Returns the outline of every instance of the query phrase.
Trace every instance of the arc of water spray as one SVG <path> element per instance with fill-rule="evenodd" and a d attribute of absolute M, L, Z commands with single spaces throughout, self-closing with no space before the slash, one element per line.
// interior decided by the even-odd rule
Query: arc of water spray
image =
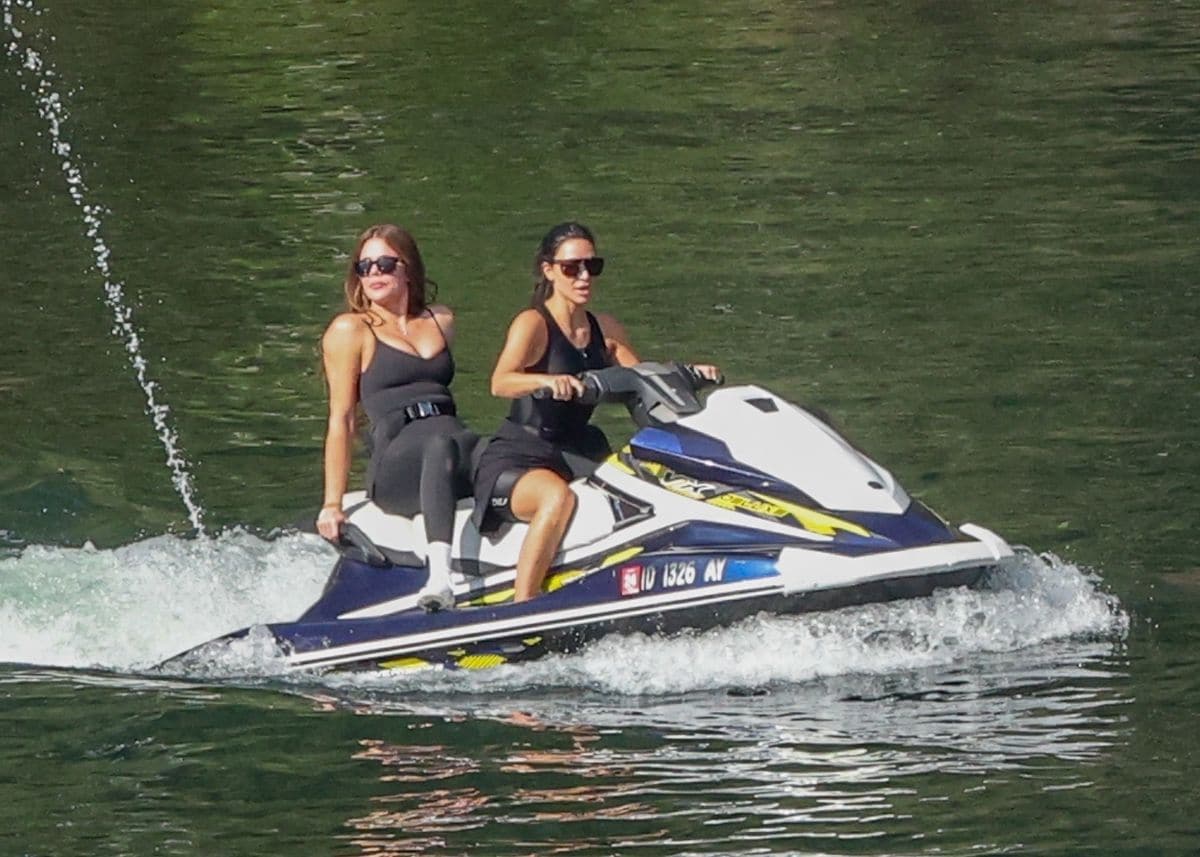
<path fill-rule="evenodd" d="M 111 252 L 101 236 L 103 207 L 88 201 L 88 191 L 81 169 L 73 157 L 70 143 L 64 138 L 63 130 L 68 114 L 62 99 L 52 86 L 56 73 L 35 49 L 21 46 L 23 34 L 16 24 L 13 8 L 20 8 L 32 15 L 40 14 L 31 0 L 0 0 L 5 28 L 8 35 L 7 54 L 19 62 L 18 77 L 30 74 L 36 83 L 32 93 L 38 113 L 48 126 L 51 149 L 59 159 L 70 197 L 81 211 L 86 235 L 92 242 L 95 269 L 102 278 L 106 304 L 113 314 L 113 334 L 121 339 L 137 381 L 145 395 L 147 412 L 166 454 L 166 461 L 173 484 L 185 507 L 191 524 L 199 535 L 203 535 L 202 509 L 196 498 L 188 463 L 182 454 L 176 430 L 170 425 L 170 408 L 157 399 L 158 384 L 149 378 L 138 332 L 132 321 L 132 312 L 125 300 L 123 284 L 114 277 L 110 262 Z M 21 88 L 28 91 L 23 82 Z"/>

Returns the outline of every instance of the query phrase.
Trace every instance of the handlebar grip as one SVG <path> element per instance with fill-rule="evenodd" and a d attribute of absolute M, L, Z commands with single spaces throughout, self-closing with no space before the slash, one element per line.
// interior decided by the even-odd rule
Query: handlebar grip
<path fill-rule="evenodd" d="M 338 539 L 338 545 L 345 550 L 356 552 L 368 564 L 375 567 L 386 567 L 392 563 L 377 545 L 357 525 L 347 522 L 342 525 Z"/>
<path fill-rule="evenodd" d="M 598 400 L 603 388 L 589 371 L 577 376 L 584 384 L 584 392 L 574 397 L 573 401 L 583 404 L 595 404 Z M 527 395 L 532 399 L 540 401 L 552 399 L 554 395 L 552 390 L 547 387 L 542 387 Z"/>
<path fill-rule="evenodd" d="M 585 372 L 580 377 L 584 386 L 584 390 L 576 399 L 580 404 L 587 405 L 594 405 L 599 403 L 604 391 L 604 386 L 596 375 L 591 372 Z"/>
<path fill-rule="evenodd" d="M 684 364 L 683 367 L 686 373 L 692 381 L 695 387 L 700 388 L 710 386 L 722 386 L 725 382 L 725 375 L 719 371 L 715 379 L 709 379 L 696 370 L 692 364 Z"/>

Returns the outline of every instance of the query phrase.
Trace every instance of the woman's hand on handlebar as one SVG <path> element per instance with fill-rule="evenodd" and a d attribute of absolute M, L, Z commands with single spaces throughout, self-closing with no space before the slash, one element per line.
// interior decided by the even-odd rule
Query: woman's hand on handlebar
<path fill-rule="evenodd" d="M 723 375 L 717 366 L 709 364 L 689 364 L 688 368 L 696 375 L 715 384 L 719 384 L 723 382 Z"/>
<path fill-rule="evenodd" d="M 549 390 L 552 398 L 556 400 L 567 401 L 575 398 L 583 394 L 585 388 L 583 382 L 574 375 L 558 375 L 546 376 L 544 387 Z"/>
<path fill-rule="evenodd" d="M 340 504 L 326 504 L 321 509 L 316 520 L 317 529 L 320 535 L 331 542 L 337 542 L 340 534 L 341 527 L 346 518 Z"/>

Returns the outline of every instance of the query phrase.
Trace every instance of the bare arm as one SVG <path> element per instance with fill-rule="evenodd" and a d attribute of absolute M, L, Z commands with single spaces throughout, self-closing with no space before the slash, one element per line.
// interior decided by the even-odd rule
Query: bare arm
<path fill-rule="evenodd" d="M 323 505 L 317 520 L 318 532 L 327 539 L 336 540 L 345 517 L 342 508 L 342 501 L 347 487 L 352 457 L 356 405 L 358 401 L 358 384 L 362 361 L 361 324 L 352 314 L 342 314 L 331 323 L 322 340 L 323 361 L 329 395 L 329 411 L 324 450 L 324 494 Z"/>
<path fill-rule="evenodd" d="M 554 399 L 567 400 L 583 392 L 583 383 L 572 375 L 556 375 L 528 372 L 525 368 L 537 362 L 545 352 L 548 345 L 548 335 L 544 321 L 538 311 L 530 309 L 519 313 L 510 325 L 503 348 L 497 360 L 491 379 L 491 393 L 498 397 L 516 399 L 544 388 L 551 389 Z"/>

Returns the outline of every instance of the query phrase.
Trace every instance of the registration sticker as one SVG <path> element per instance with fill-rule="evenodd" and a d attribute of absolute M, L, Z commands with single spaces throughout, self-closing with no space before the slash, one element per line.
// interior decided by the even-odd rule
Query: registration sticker
<path fill-rule="evenodd" d="M 640 593 L 642 580 L 642 565 L 628 565 L 619 569 L 618 575 L 620 596 L 624 597 Z"/>

